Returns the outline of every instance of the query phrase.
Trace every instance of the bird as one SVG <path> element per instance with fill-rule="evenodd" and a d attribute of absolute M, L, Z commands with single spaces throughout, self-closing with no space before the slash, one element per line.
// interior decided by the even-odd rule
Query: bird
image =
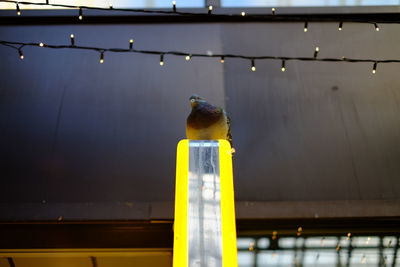
<path fill-rule="evenodd" d="M 186 133 L 187 139 L 196 140 L 207 140 L 224 139 L 229 141 L 232 147 L 232 137 L 230 129 L 231 120 L 230 119 L 223 108 L 214 106 L 209 103 L 203 98 L 197 95 L 193 95 L 189 98 L 192 110 L 187 118 L 186 125 Z M 234 149 L 232 149 L 232 153 L 234 153 Z"/>

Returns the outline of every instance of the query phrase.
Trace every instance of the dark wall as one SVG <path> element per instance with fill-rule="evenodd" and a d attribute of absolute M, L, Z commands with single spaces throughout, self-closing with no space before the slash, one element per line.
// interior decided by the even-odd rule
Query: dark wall
<path fill-rule="evenodd" d="M 159 67 L 158 56 L 105 53 L 105 64 L 99 64 L 99 54 L 94 52 L 25 48 L 25 60 L 20 60 L 15 50 L 0 46 L 0 202 L 9 219 L 15 204 L 22 210 L 29 205 L 55 204 L 60 215 L 68 209 L 78 215 L 84 213 L 74 209 L 81 203 L 126 203 L 132 213 L 145 214 L 151 205 L 140 206 L 140 213 L 131 203 L 172 202 L 174 197 L 175 146 L 184 136 L 185 119 L 189 111 L 188 97 L 196 92 L 215 104 L 225 105 L 232 118 L 234 142 L 237 152 L 234 159 L 236 198 L 238 202 L 305 201 L 398 201 L 400 194 L 400 81 L 397 76 L 400 65 L 395 64 L 379 65 L 376 75 L 371 74 L 372 64 L 300 62 L 287 62 L 287 72 L 281 73 L 279 61 L 256 61 L 257 72 L 250 72 L 250 62 L 238 59 L 227 59 L 224 65 L 216 59 L 194 59 L 187 63 L 184 58 L 167 56 L 165 67 Z M 69 34 L 74 33 L 78 44 L 109 47 L 127 47 L 129 38 L 134 38 L 136 47 L 141 49 L 174 50 L 203 53 L 240 53 L 250 55 L 311 56 L 316 45 L 321 48 L 320 57 L 400 58 L 398 25 L 381 25 L 381 32 L 375 32 L 372 25 L 346 24 L 340 33 L 336 24 L 310 24 L 308 33 L 304 33 L 300 23 L 265 24 L 248 23 L 244 24 L 200 24 L 56 26 L 4 26 L 0 28 L 0 39 L 19 41 L 54 43 L 69 43 Z M 96 218 L 114 218 L 112 214 L 102 215 L 99 210 Z M 170 205 L 166 212 L 171 215 Z"/>

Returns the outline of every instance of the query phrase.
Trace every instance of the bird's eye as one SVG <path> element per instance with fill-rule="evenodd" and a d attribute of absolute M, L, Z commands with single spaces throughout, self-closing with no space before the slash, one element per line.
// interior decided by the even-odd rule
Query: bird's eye
<path fill-rule="evenodd" d="M 194 101 L 195 103 L 195 99 L 194 99 L 189 100 L 193 103 Z"/>

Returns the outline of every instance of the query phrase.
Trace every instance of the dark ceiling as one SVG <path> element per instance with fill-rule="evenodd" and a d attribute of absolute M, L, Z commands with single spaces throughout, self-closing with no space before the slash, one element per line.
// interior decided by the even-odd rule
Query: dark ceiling
<path fill-rule="evenodd" d="M 107 203 L 128 207 L 138 217 L 149 212 L 148 202 L 169 203 L 174 199 L 175 151 L 177 142 L 184 137 L 185 119 L 191 109 L 187 98 L 194 93 L 204 96 L 213 104 L 225 106 L 232 119 L 234 144 L 237 151 L 234 160 L 236 198 L 238 202 L 359 201 L 398 201 L 400 194 L 400 83 L 397 64 L 379 65 L 376 75 L 371 74 L 372 64 L 356 63 L 287 62 L 287 72 L 281 72 L 279 61 L 257 61 L 257 72 L 249 72 L 249 62 L 238 59 L 227 60 L 221 65 L 218 60 L 198 59 L 187 62 L 182 58 L 166 56 L 164 68 L 158 65 L 158 56 L 106 54 L 104 65 L 98 63 L 98 54 L 93 52 L 26 48 L 23 62 L 14 50 L 0 47 L 0 203 L 10 218 L 16 204 L 30 218 L 41 215 L 29 214 L 25 205 L 57 204 L 59 215 L 71 208 L 81 215 L 97 203 L 107 208 L 103 218 L 113 218 L 115 210 Z M 381 25 L 381 32 L 376 32 L 371 25 L 347 24 L 340 33 L 334 23 L 312 23 L 304 34 L 301 23 L 266 23 L 220 24 L 199 24 L 4 26 L 0 28 L 0 39 L 26 42 L 69 43 L 69 34 L 74 33 L 77 43 L 90 46 L 124 47 L 131 38 L 135 39 L 135 46 L 140 49 L 173 50 L 203 53 L 234 53 L 252 55 L 311 56 L 316 45 L 320 47 L 320 57 L 400 58 L 398 25 Z M 399 208 L 393 208 L 390 213 L 400 215 Z"/>

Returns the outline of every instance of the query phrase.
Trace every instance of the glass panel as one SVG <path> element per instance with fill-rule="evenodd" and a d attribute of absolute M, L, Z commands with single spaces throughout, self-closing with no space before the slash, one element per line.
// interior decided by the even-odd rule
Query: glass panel
<path fill-rule="evenodd" d="M 336 247 L 337 243 L 337 238 L 335 237 L 315 237 L 311 238 L 307 238 L 306 241 L 306 247 Z"/>
<path fill-rule="evenodd" d="M 269 244 L 270 244 L 269 239 L 265 238 L 260 238 L 262 239 L 259 239 L 257 243 L 257 247 L 261 249 L 264 249 L 268 248 Z"/>
<path fill-rule="evenodd" d="M 254 238 L 238 238 L 237 241 L 237 248 L 240 249 L 246 249 L 246 250 L 252 247 L 253 244 L 253 247 L 255 242 Z"/>
<path fill-rule="evenodd" d="M 254 266 L 254 254 L 251 252 L 245 252 L 239 251 L 238 254 L 238 264 L 240 267 L 253 266 Z"/>
<path fill-rule="evenodd" d="M 208 266 L 212 267 L 222 267 L 222 243 L 221 220 L 220 193 L 219 145 L 216 141 L 190 141 L 189 146 L 189 208 L 188 220 L 189 246 L 189 267 L 196 267 Z"/>
<path fill-rule="evenodd" d="M 400 0 L 239 0 L 221 0 L 222 6 L 225 7 L 295 7 L 318 6 L 381 6 L 398 5 Z"/>
<path fill-rule="evenodd" d="M 379 245 L 379 238 L 377 237 L 354 237 L 353 240 L 352 245 L 355 247 L 371 247 L 371 246 L 375 247 Z"/>
<path fill-rule="evenodd" d="M 59 4 L 79 6 L 86 6 L 107 7 L 107 8 L 111 5 L 116 8 L 172 8 L 172 0 L 139 0 L 135 1 L 127 0 L 53 0 L 49 3 L 55 4 Z M 177 9 L 182 8 L 201 8 L 206 6 L 204 0 L 189 0 L 181 1 L 177 0 L 176 2 Z M 20 4 L 21 9 L 55 9 L 58 7 L 44 6 L 40 6 L 24 5 Z M 15 9 L 15 4 L 7 3 L 0 3 L 0 9 Z M 39 3 L 43 3 L 43 0 L 30 0 L 27 2 Z"/>
<path fill-rule="evenodd" d="M 272 251 L 265 251 L 261 252 L 257 255 L 257 266 L 290 266 L 294 261 L 294 253 L 291 251 L 278 251 L 280 252 Z"/>

